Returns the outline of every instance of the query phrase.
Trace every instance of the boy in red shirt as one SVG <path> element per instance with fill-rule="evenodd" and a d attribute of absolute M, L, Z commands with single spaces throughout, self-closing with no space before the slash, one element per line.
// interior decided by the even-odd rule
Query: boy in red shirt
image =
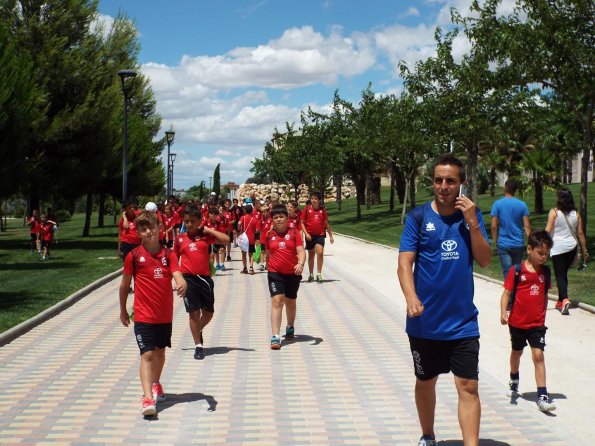
<path fill-rule="evenodd" d="M 249 202 L 245 202 L 244 207 L 244 212 L 238 224 L 238 231 L 241 235 L 245 231 L 249 241 L 248 252 L 242 251 L 242 257 L 243 269 L 240 273 L 248 274 L 247 265 L 249 262 L 250 274 L 254 274 L 253 261 L 253 255 L 255 251 L 255 246 L 257 242 L 260 243 L 260 241 L 256 239 L 256 233 L 259 233 L 261 229 L 260 225 L 260 221 L 257 217 L 253 215 L 253 206 L 251 201 Z"/>
<path fill-rule="evenodd" d="M 226 199 L 224 203 L 223 214 L 222 214 L 227 224 L 226 233 L 230 239 L 226 246 L 226 254 L 227 252 L 226 260 L 231 262 L 231 242 L 234 237 L 234 228 L 236 221 L 235 217 L 231 209 L 231 200 Z"/>
<path fill-rule="evenodd" d="M 268 271 L 268 281 L 271 298 L 271 326 L 272 330 L 271 349 L 277 350 L 281 348 L 280 330 L 283 306 L 286 308 L 287 325 L 285 338 L 290 339 L 294 337 L 294 326 L 296 314 L 296 301 L 305 259 L 305 252 L 301 235 L 298 229 L 288 227 L 288 211 L 283 204 L 272 207 L 271 214 L 273 224 L 272 228 L 266 232 L 265 241 L 265 248 L 269 252 Z"/>
<path fill-rule="evenodd" d="M 32 211 L 32 215 L 27 219 L 27 223 L 30 229 L 30 239 L 31 249 L 32 255 L 36 250 L 41 256 L 41 248 L 39 234 L 40 229 L 41 221 L 38 210 L 36 209 Z"/>
<path fill-rule="evenodd" d="M 123 325 L 129 327 L 130 319 L 126 305 L 130 286 L 133 276 L 135 281 L 134 302 L 134 333 L 140 352 L 140 378 L 143 391 L 141 414 L 147 416 L 156 414 L 156 402 L 166 400 L 160 380 L 165 360 L 165 347 L 171 347 L 171 340 L 173 313 L 173 293 L 171 284 L 172 276 L 176 282 L 178 295 L 184 297 L 186 290 L 186 283 L 179 269 L 175 254 L 161 245 L 159 239 L 159 224 L 155 213 L 144 211 L 136 218 L 134 223 L 142 244 L 134 249 L 125 257 L 123 274 L 119 290 L 120 312 L 120 319 Z"/>
<path fill-rule="evenodd" d="M 124 210 L 118 224 L 120 236 L 118 242 L 118 252 L 123 261 L 125 259 L 130 251 L 140 245 L 141 240 L 137 231 L 136 232 L 135 219 L 140 213 L 132 202 L 127 202 L 123 203 Z"/>
<path fill-rule="evenodd" d="M 557 408 L 550 400 L 546 385 L 546 372 L 544 358 L 545 336 L 547 328 L 545 324 L 545 318 L 547 306 L 547 294 L 551 281 L 551 272 L 544 264 L 548 257 L 553 242 L 549 234 L 543 231 L 534 231 L 529 235 L 527 248 L 528 258 L 521 266 L 520 272 L 513 264 L 507 275 L 501 300 L 501 323 L 509 326 L 512 348 L 510 356 L 510 379 L 508 396 L 514 397 L 518 396 L 519 372 L 521 355 L 526 344 L 530 345 L 534 365 L 538 399 L 537 404 L 540 411 L 545 412 L 553 411 Z M 514 296 L 509 310 L 510 295 Z"/>
<path fill-rule="evenodd" d="M 306 240 L 306 244 L 305 248 L 308 252 L 308 259 L 309 275 L 308 282 L 314 282 L 314 259 L 316 256 L 317 270 L 318 273 L 316 279 L 319 284 L 323 282 L 321 271 L 322 273 L 325 238 L 328 231 L 330 243 L 334 243 L 334 239 L 331 230 L 326 209 L 320 206 L 321 196 L 318 192 L 313 192 L 310 198 L 311 204 L 306 207 L 300 216 L 302 228 Z"/>
<path fill-rule="evenodd" d="M 53 239 L 54 227 L 57 223 L 49 219 L 47 215 L 44 215 L 40 224 L 38 233 L 40 242 L 41 249 L 41 253 L 40 262 L 50 258 L 50 247 Z"/>
<path fill-rule="evenodd" d="M 184 301 L 186 310 L 189 315 L 189 324 L 195 345 L 194 359 L 201 360 L 205 357 L 203 333 L 203 329 L 212 319 L 214 312 L 214 284 L 211 276 L 209 260 L 209 251 L 210 245 L 217 243 L 223 244 L 227 243 L 229 239 L 227 235 L 201 224 L 202 218 L 202 210 L 193 204 L 185 208 L 184 221 L 186 232 L 178 235 L 174 244 L 174 251 L 179 259 L 180 269 L 189 286 Z"/>

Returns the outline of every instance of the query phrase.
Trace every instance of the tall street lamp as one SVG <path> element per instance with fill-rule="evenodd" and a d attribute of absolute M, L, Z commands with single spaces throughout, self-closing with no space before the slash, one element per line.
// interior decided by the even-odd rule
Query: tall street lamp
<path fill-rule="evenodd" d="M 167 148 L 167 179 L 166 194 L 168 198 L 172 195 L 173 182 L 170 180 L 173 176 L 171 169 L 170 171 L 170 148 L 174 141 L 175 132 L 173 130 L 165 131 L 166 136 Z M 173 165 L 173 160 L 171 162 Z"/>
<path fill-rule="evenodd" d="M 171 153 L 170 155 L 169 153 L 170 165 L 170 186 L 172 193 L 173 191 L 173 182 L 174 162 L 176 158 L 176 153 Z"/>
<path fill-rule="evenodd" d="M 128 175 L 127 156 L 127 112 L 129 96 L 132 90 L 134 80 L 137 74 L 135 70 L 121 70 L 117 73 L 120 77 L 124 98 L 124 112 L 123 135 L 123 172 L 122 195 L 122 202 L 126 201 L 128 197 L 128 188 L 127 179 Z"/>

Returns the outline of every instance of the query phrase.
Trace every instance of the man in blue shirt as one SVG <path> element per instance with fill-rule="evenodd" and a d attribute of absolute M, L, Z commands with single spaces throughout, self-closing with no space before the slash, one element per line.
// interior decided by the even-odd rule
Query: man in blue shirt
<path fill-rule="evenodd" d="M 469 198 L 460 194 L 460 189 L 466 178 L 464 165 L 451 154 L 444 154 L 435 161 L 433 171 L 434 200 L 419 207 L 409 213 L 400 242 L 398 269 L 399 281 L 406 300 L 408 317 L 406 327 L 412 353 L 416 378 L 415 396 L 422 432 L 419 446 L 435 446 L 434 419 L 436 400 L 436 386 L 438 375 L 452 371 L 459 396 L 458 415 L 465 446 L 478 446 L 481 409 L 478 388 L 479 332 L 477 317 L 478 311 L 474 304 L 473 260 L 483 267 L 489 266 L 491 251 L 481 212 Z"/>
<path fill-rule="evenodd" d="M 509 179 L 505 182 L 504 191 L 504 197 L 494 202 L 491 212 L 491 229 L 492 237 L 497 248 L 500 260 L 504 278 L 505 280 L 512 265 L 521 264 L 523 252 L 527 249 L 525 247 L 524 234 L 528 238 L 531 231 L 531 226 L 529 220 L 529 211 L 526 203 L 514 197 L 517 187 L 517 181 Z"/>

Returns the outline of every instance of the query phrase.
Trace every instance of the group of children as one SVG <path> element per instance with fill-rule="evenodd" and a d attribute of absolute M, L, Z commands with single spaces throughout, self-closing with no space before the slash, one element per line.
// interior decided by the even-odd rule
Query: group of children
<path fill-rule="evenodd" d="M 33 210 L 31 215 L 27 220 L 30 233 L 30 241 L 31 253 L 33 254 L 37 252 L 40 261 L 49 260 L 51 255 L 50 249 L 58 226 L 57 220 L 52 211 L 52 208 L 48 208 L 46 213 L 40 218 L 38 209 Z"/>
<path fill-rule="evenodd" d="M 310 252 L 310 282 L 314 281 L 313 266 L 315 257 L 319 256 L 317 279 L 321 283 L 322 258 L 325 235 L 329 234 L 331 243 L 334 241 L 325 209 L 320 204 L 320 196 L 315 192 L 300 217 L 294 202 L 286 206 L 273 200 L 269 204 L 248 197 L 240 207 L 238 200 L 217 203 L 214 197 L 206 203 L 177 203 L 173 199 L 161 208 L 153 202 L 147 203 L 144 211 L 137 211 L 132 203 L 125 203 L 120 223 L 119 252 L 125 264 L 119 292 L 120 302 L 120 320 L 125 327 L 131 324 L 126 302 L 134 279 L 134 331 L 141 357 L 140 376 L 143 392 L 141 413 L 145 416 L 156 415 L 158 402 L 166 399 L 160 379 L 165 359 L 165 347 L 171 347 L 173 312 L 173 291 L 170 280 L 175 279 L 177 294 L 182 298 L 189 317 L 189 326 L 195 344 L 194 359 L 201 360 L 205 358 L 203 330 L 213 317 L 215 298 L 211 269 L 225 271 L 225 260 L 231 260 L 231 245 L 243 236 L 248 239 L 247 248 L 242 250 L 243 272 L 254 274 L 254 254 L 260 243 L 262 270 L 268 269 L 268 280 L 271 299 L 271 349 L 278 350 L 281 346 L 280 326 L 284 306 L 287 314 L 286 339 L 293 339 L 297 294 L 306 257 L 303 243 Z"/>

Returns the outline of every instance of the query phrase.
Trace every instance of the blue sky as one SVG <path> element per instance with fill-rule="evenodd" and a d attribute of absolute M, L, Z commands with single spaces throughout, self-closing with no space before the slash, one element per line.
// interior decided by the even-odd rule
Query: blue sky
<path fill-rule="evenodd" d="M 142 48 L 139 60 L 143 74 L 149 78 L 157 100 L 158 111 L 162 117 L 163 132 L 173 126 L 177 136 L 171 150 L 177 154 L 174 169 L 174 189 L 188 188 L 210 178 L 217 163 L 221 163 L 221 184 L 231 181 L 241 184 L 250 176 L 251 160 L 262 155 L 265 142 L 270 139 L 275 127 L 283 129 L 286 122 L 299 122 L 299 114 L 309 106 L 320 111 L 326 111 L 336 88 L 342 97 L 357 103 L 369 81 L 377 93 L 399 93 L 403 85 L 396 66 L 401 59 L 411 64 L 434 54 L 433 34 L 436 26 L 448 26 L 451 6 L 466 13 L 471 0 L 306 0 L 296 1 L 274 0 L 99 0 L 100 19 L 108 27 L 120 11 L 136 23 Z M 462 55 L 469 49 L 468 43 L 462 38 L 455 43 L 455 53 Z M 505 0 L 503 9 L 510 9 L 512 0 Z"/>

